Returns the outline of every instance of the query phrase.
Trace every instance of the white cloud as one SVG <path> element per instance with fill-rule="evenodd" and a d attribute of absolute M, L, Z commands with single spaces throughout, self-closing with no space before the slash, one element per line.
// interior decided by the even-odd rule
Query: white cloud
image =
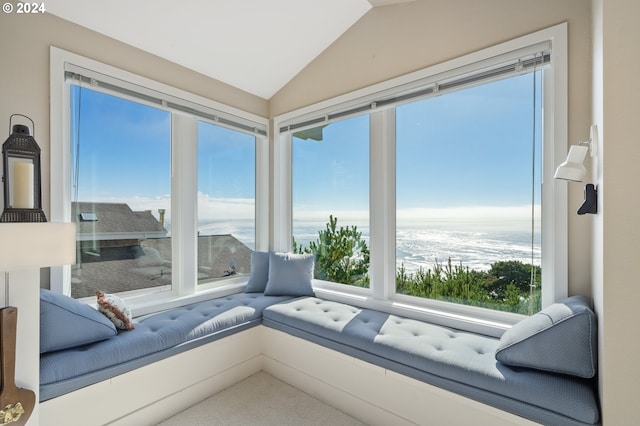
<path fill-rule="evenodd" d="M 419 221 L 444 219 L 449 220 L 465 220 L 469 219 L 478 220 L 531 220 L 531 205 L 502 207 L 490 206 L 476 206 L 441 208 L 415 208 L 399 209 L 396 214 L 397 219 L 403 221 Z M 369 211 L 345 210 L 299 209 L 293 210 L 293 217 L 295 221 L 312 222 L 327 221 L 330 214 L 338 218 L 340 222 L 368 221 Z M 539 219 L 541 214 L 540 205 L 536 205 L 534 209 L 535 217 Z"/>
<path fill-rule="evenodd" d="M 293 214 L 293 218 L 295 221 L 316 222 L 328 222 L 330 214 L 338 218 L 338 223 L 340 224 L 346 221 L 353 222 L 357 222 L 368 221 L 369 215 L 369 211 L 349 210 L 326 210 L 316 209 L 310 210 L 298 209 L 294 209 Z"/>
<path fill-rule="evenodd" d="M 247 198 L 219 198 L 211 197 L 202 193 L 198 193 L 198 222 L 226 220 L 252 220 L 255 216 L 255 200 Z"/>
<path fill-rule="evenodd" d="M 246 198 L 219 198 L 211 197 L 205 194 L 198 193 L 198 223 L 214 221 L 253 220 L 255 215 L 255 200 Z M 165 195 L 153 198 L 136 196 L 130 197 L 111 197 L 89 201 L 116 203 L 125 203 L 134 211 L 141 211 L 150 210 L 155 217 L 159 217 L 158 209 L 165 209 L 165 222 L 170 224 L 172 219 L 171 204 L 171 199 L 170 195 Z"/>
<path fill-rule="evenodd" d="M 397 219 L 408 220 L 439 219 L 475 219 L 479 220 L 498 219 L 503 219 L 530 220 L 531 216 L 531 205 L 524 205 L 520 206 L 508 206 L 504 207 L 488 206 L 474 206 L 462 207 L 440 208 L 411 208 L 398 210 L 397 215 Z M 540 218 L 540 205 L 534 205 L 534 211 L 535 217 Z"/>

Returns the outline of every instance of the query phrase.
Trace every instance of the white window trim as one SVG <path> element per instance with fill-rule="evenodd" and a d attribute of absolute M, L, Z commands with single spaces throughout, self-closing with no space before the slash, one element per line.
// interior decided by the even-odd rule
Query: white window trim
<path fill-rule="evenodd" d="M 195 264 L 197 227 L 197 121 L 203 119 L 183 112 L 172 110 L 172 160 L 171 171 L 173 231 L 172 245 L 173 259 L 177 273 L 173 280 L 171 292 L 150 289 L 133 291 L 122 295 L 137 315 L 239 292 L 246 284 L 248 277 L 236 277 L 210 284 L 198 284 Z M 244 123 L 253 123 L 269 135 L 269 120 L 264 118 L 85 57 L 51 46 L 50 51 L 50 85 L 51 185 L 51 222 L 71 222 L 71 191 L 69 131 L 70 115 L 69 83 L 65 83 L 65 68 L 70 66 L 85 69 L 136 86 L 165 94 L 175 101 L 198 105 L 208 112 L 215 111 L 225 116 L 237 117 Z M 269 190 L 269 146 L 268 137 L 256 133 L 256 187 L 255 191 L 256 249 L 265 251 L 269 244 Z M 51 290 L 69 295 L 70 291 L 71 266 L 51 267 Z M 193 141 L 176 149 L 175 139 L 178 135 L 183 140 Z"/>
<path fill-rule="evenodd" d="M 558 25 L 381 83 L 274 117 L 273 218 L 272 225 L 274 234 L 272 246 L 275 250 L 286 251 L 291 249 L 292 223 L 291 131 L 280 132 L 282 128 L 293 122 L 302 122 L 307 118 L 347 109 L 368 99 L 379 97 L 381 93 L 395 93 L 447 74 L 458 73 L 463 69 L 517 54 L 523 50 L 541 43 L 550 43 L 552 48 L 552 66 L 544 72 L 543 99 L 554 99 L 545 104 L 543 122 L 542 219 L 544 223 L 542 233 L 542 279 L 545 284 L 542 296 L 543 308 L 568 295 L 568 215 L 566 182 L 557 181 L 553 177 L 556 166 L 566 157 L 568 108 L 567 23 Z M 389 128 L 391 115 L 383 111 L 370 113 L 372 130 L 370 167 L 380 172 L 371 176 L 371 185 L 379 185 L 383 178 L 388 180 L 382 191 L 370 191 L 371 269 L 371 289 L 367 290 L 315 280 L 314 288 L 320 297 L 422 319 L 457 328 L 498 336 L 516 322 L 522 319 L 522 315 L 401 295 L 390 294 L 395 278 L 395 181 L 395 136 Z"/>

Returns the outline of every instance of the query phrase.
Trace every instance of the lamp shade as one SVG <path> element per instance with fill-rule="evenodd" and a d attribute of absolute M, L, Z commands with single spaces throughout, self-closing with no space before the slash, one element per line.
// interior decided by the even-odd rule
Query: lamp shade
<path fill-rule="evenodd" d="M 588 146 L 573 145 L 570 148 L 566 161 L 561 164 L 557 169 L 554 176 L 557 179 L 569 180 L 579 182 L 583 180 L 587 172 L 584 166 L 584 159 L 588 150 Z"/>
<path fill-rule="evenodd" d="M 76 256 L 75 223 L 0 223 L 0 271 L 15 271 L 61 265 L 74 264 Z"/>

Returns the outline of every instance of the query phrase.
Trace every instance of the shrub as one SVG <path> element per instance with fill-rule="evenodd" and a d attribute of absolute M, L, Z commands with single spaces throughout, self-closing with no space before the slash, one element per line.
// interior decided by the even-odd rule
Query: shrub
<path fill-rule="evenodd" d="M 293 252 L 298 253 L 313 253 L 316 257 L 314 275 L 317 279 L 365 287 L 369 285 L 368 273 L 370 258 L 370 252 L 366 242 L 362 237 L 362 233 L 358 231 L 356 226 L 337 227 L 338 218 L 330 215 L 326 228 L 318 232 L 318 239 L 309 243 L 308 247 L 299 246 L 293 239 Z"/>

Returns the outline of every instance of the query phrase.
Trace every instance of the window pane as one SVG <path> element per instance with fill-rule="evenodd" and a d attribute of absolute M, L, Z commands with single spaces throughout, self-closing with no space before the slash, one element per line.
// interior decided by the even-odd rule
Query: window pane
<path fill-rule="evenodd" d="M 255 248 L 255 167 L 256 137 L 204 122 L 198 122 L 198 271 L 199 283 L 226 278 L 230 276 L 250 274 L 250 254 Z"/>
<path fill-rule="evenodd" d="M 365 115 L 348 119 L 294 134 L 292 150 L 292 182 L 294 251 L 316 254 L 315 278 L 356 286 L 369 287 L 369 243 L 369 117 Z"/>
<path fill-rule="evenodd" d="M 535 116 L 536 135 L 534 143 L 533 129 L 534 101 L 533 96 L 534 74 L 521 75 L 397 107 L 397 148 L 396 289 L 398 293 L 522 313 L 533 313 L 540 309 L 540 273 L 541 243 L 540 238 L 541 148 L 541 75 L 537 72 Z"/>
<path fill-rule="evenodd" d="M 171 156 L 170 113 L 152 107 L 88 89 L 71 86 L 71 131 L 72 219 L 77 225 L 77 264 L 72 267 L 71 289 L 73 298 L 94 296 L 97 289 L 112 293 L 151 288 L 170 289 L 171 285 Z"/>

